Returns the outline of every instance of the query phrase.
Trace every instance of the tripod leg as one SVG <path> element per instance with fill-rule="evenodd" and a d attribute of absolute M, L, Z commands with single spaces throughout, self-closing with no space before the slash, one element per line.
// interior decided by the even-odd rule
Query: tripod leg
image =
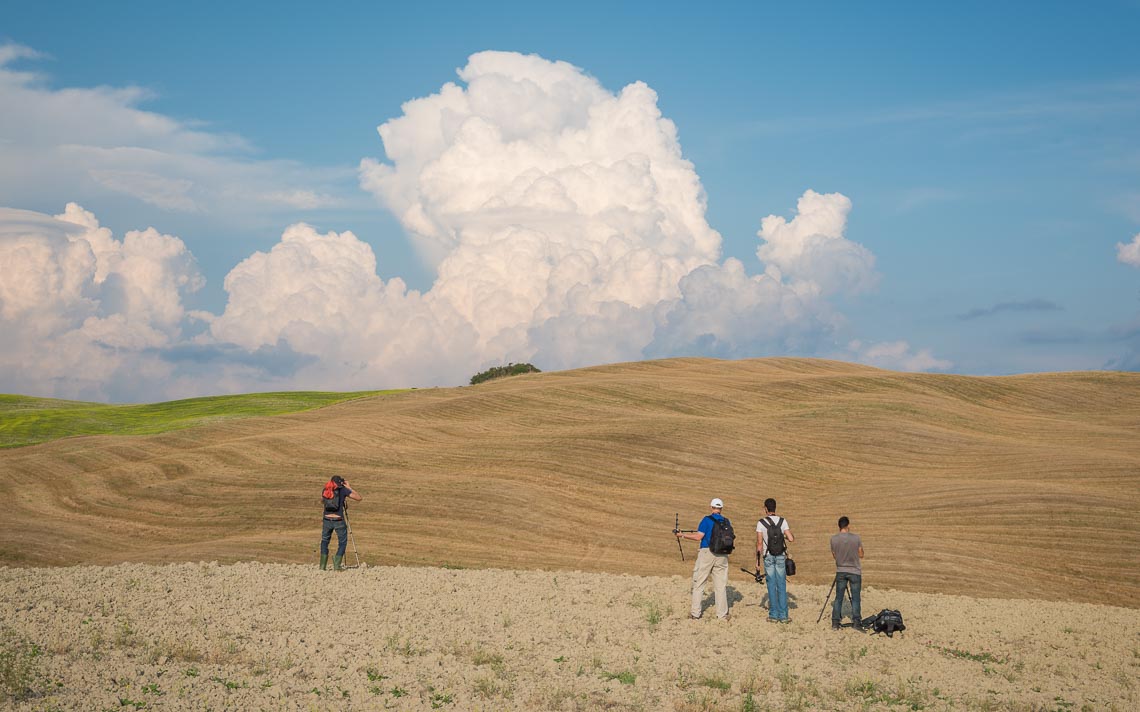
<path fill-rule="evenodd" d="M 360 557 L 356 545 L 350 522 L 347 515 L 347 506 L 344 511 L 344 516 L 346 527 L 347 527 L 349 540 L 352 545 L 354 556 L 356 561 L 355 568 L 360 568 Z"/>
<path fill-rule="evenodd" d="M 833 578 L 829 591 L 825 599 L 825 601 L 818 617 L 817 618 L 817 624 L 822 620 L 822 616 L 827 606 L 828 602 L 835 587 L 835 579 Z"/>

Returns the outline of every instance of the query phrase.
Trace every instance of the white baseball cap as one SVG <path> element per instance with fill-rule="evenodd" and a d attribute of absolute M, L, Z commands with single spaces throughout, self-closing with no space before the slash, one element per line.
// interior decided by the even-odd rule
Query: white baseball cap
<path fill-rule="evenodd" d="M 723 508 L 723 501 L 719 498 L 713 498 L 710 503 L 710 507 L 715 508 Z"/>

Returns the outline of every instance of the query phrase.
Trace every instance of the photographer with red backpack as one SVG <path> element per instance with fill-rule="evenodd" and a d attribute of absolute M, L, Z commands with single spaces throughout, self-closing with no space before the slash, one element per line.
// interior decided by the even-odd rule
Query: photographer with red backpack
<path fill-rule="evenodd" d="M 683 538 L 700 542 L 700 549 L 694 568 L 692 579 L 692 599 L 690 619 L 699 619 L 702 614 L 702 604 L 705 584 L 711 575 L 718 619 L 727 621 L 729 617 L 729 610 L 727 598 L 728 558 L 734 547 L 734 534 L 730 521 L 721 514 L 724 505 L 721 499 L 715 497 L 710 503 L 710 514 L 702 519 L 696 531 L 675 531 L 677 538 Z"/>
<path fill-rule="evenodd" d="M 329 543 L 333 532 L 336 532 L 338 539 L 338 549 L 334 557 L 333 570 L 343 570 L 342 561 L 347 547 L 348 531 L 345 519 L 345 500 L 350 499 L 361 502 L 362 496 L 351 488 L 344 478 L 338 475 L 331 478 L 322 491 L 322 502 L 324 509 L 320 550 L 320 569 L 324 571 L 327 567 Z"/>

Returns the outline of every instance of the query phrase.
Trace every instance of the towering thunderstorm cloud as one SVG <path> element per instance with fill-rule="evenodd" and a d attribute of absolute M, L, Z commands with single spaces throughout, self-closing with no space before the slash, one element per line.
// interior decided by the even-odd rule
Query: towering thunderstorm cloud
<path fill-rule="evenodd" d="M 160 396 L 272 387 L 354 388 L 461 383 L 482 367 L 508 361 L 530 361 L 547 369 L 670 355 L 754 356 L 780 354 L 860 356 L 861 345 L 837 346 L 841 318 L 828 298 L 873 288 L 876 278 L 872 253 L 843 236 L 851 201 L 843 195 L 805 191 L 792 218 L 763 218 L 756 253 L 765 270 L 750 275 L 741 261 L 721 258 L 721 236 L 707 224 L 704 192 L 693 165 L 683 157 L 674 124 L 660 114 L 655 92 L 639 81 L 614 94 L 574 65 L 513 53 L 480 52 L 435 94 L 405 103 L 402 115 L 378 127 L 389 163 L 365 158 L 359 169 L 361 185 L 396 215 L 436 276 L 428 292 L 410 291 L 401 279 L 381 280 L 373 250 L 349 231 L 323 233 L 306 224 L 291 225 L 272 249 L 241 261 L 224 280 L 228 299 L 222 315 L 196 314 L 209 328 L 191 339 L 181 337 L 181 295 L 201 283 L 182 242 L 149 230 L 116 242 L 76 205 L 55 222 L 21 213 L 27 229 L 1 235 L 1 249 L 34 266 L 39 281 L 16 278 L 6 258 L 0 278 L 1 317 L 21 329 L 18 348 L 3 351 L 5 380 L 13 367 L 54 394 L 75 395 L 80 384 L 107 383 L 104 395 L 122 396 L 110 383 L 126 369 Z M 873 354 L 884 365 L 949 366 L 931 357 L 915 359 L 903 341 Z M 44 363 L 34 355 L 66 344 L 81 343 L 83 350 L 60 355 L 70 363 Z M 46 327 L 29 309 L 53 314 Z"/>

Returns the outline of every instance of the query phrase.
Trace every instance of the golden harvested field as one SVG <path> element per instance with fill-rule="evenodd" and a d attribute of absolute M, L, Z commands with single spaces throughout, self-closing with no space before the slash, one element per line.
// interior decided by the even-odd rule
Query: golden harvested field
<path fill-rule="evenodd" d="M 712 496 L 723 497 L 744 549 L 733 558 L 738 583 L 762 501 L 773 495 L 796 536 L 797 583 L 827 584 L 833 571 L 826 543 L 840 514 L 848 515 L 866 543 L 864 577 L 868 585 L 909 591 L 1140 606 L 1140 374 L 1089 372 L 992 378 L 894 373 L 846 363 L 798 359 L 733 360 L 675 359 L 515 377 L 474 387 L 420 390 L 367 398 L 299 414 L 221 422 L 162 435 L 79 437 L 0 452 L 0 490 L 6 509 L 0 524 L 0 562 L 18 566 L 198 561 L 315 562 L 320 513 L 318 493 L 330 474 L 343 474 L 366 498 L 351 511 L 357 544 L 367 564 L 491 567 L 688 576 L 695 548 L 686 543 L 688 562 L 682 563 L 671 531 L 677 511 L 683 528 L 694 528 Z"/>

